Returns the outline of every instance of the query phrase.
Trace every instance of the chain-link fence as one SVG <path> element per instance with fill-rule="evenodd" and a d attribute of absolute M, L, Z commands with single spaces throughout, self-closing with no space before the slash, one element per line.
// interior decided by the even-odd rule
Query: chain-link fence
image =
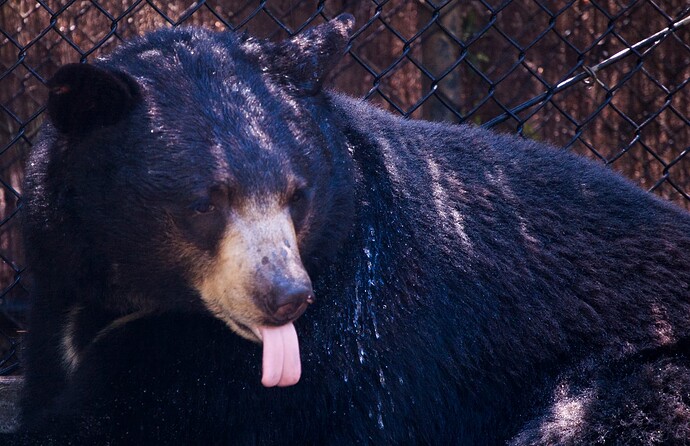
<path fill-rule="evenodd" d="M 456 122 L 470 122 L 546 141 L 600 160 L 656 193 L 690 209 L 690 110 L 690 8 L 686 0 L 575 0 L 556 2 L 545 0 L 407 0 L 252 0 L 178 1 L 138 0 L 12 0 L 0 2 L 0 374 L 16 370 L 16 338 L 24 326 L 29 284 L 23 273 L 30 265 L 24 264 L 19 234 L 23 164 L 44 115 L 47 79 L 64 63 L 89 60 L 108 52 L 122 40 L 159 27 L 198 25 L 216 29 L 248 30 L 252 35 L 279 40 L 344 12 L 355 14 L 357 24 L 351 47 L 331 82 L 335 89 L 366 98 L 407 117 Z"/>

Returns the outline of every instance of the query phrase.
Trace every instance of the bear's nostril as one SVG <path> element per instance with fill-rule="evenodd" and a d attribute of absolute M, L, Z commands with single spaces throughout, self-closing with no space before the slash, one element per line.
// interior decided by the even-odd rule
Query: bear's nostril
<path fill-rule="evenodd" d="M 298 317 L 306 308 L 306 306 L 314 301 L 313 293 L 311 287 L 301 286 L 286 287 L 280 290 L 276 290 L 273 305 L 271 305 L 272 315 L 277 321 L 287 321 Z"/>

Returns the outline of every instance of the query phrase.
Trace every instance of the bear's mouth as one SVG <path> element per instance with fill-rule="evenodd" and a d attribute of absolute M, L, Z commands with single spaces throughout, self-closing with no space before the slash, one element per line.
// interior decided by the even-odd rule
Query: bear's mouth
<path fill-rule="evenodd" d="M 250 340 L 254 342 L 261 343 L 261 339 L 251 327 L 233 318 L 228 318 L 226 319 L 231 327 L 231 329 L 244 338 Z"/>
<path fill-rule="evenodd" d="M 262 384 L 266 387 L 272 387 L 277 386 L 282 387 L 294 385 L 299 381 L 301 374 L 301 363 L 297 333 L 293 323 L 291 322 L 280 326 L 258 326 L 256 335 L 261 339 L 263 345 L 262 368 Z"/>
<path fill-rule="evenodd" d="M 301 363 L 297 333 L 292 321 L 279 325 L 248 325 L 233 318 L 225 317 L 226 322 L 234 332 L 245 338 L 262 344 L 262 374 L 261 383 L 266 387 L 284 387 L 296 384 L 301 376 Z"/>

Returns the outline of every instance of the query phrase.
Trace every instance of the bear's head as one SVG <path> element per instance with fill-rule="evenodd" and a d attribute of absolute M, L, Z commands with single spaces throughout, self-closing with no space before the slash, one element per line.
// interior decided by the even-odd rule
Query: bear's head
<path fill-rule="evenodd" d="M 29 233 L 34 245 L 60 241 L 60 251 L 46 249 L 33 256 L 35 262 L 50 262 L 49 269 L 64 261 L 67 274 L 85 271 L 82 277 L 98 295 L 82 297 L 125 313 L 145 309 L 205 307 L 243 337 L 256 341 L 267 336 L 263 328 L 289 326 L 314 299 L 311 280 L 348 234 L 354 207 L 353 170 L 343 138 L 334 122 L 327 97 L 320 93 L 322 82 L 344 52 L 354 20 L 346 14 L 279 44 L 198 29 L 162 30 L 128 44 L 93 65 L 73 64 L 61 68 L 49 83 L 49 124 L 29 170 Z"/>

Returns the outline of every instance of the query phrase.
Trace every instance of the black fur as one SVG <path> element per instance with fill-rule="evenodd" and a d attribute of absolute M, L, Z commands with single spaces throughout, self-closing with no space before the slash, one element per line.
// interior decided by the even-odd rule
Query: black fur
<path fill-rule="evenodd" d="M 535 142 L 474 128 L 404 120 L 349 98 L 319 91 L 322 79 L 346 45 L 351 18 L 344 17 L 311 31 L 310 39 L 277 45 L 194 29 L 162 30 L 130 43 L 96 64 L 97 69 L 120 73 L 112 86 L 137 84 L 138 98 L 124 116 L 80 131 L 53 116 L 31 158 L 27 176 L 26 242 L 36 284 L 28 345 L 23 439 L 57 442 L 283 444 L 501 444 L 612 442 L 645 444 L 677 440 L 690 421 L 687 338 L 690 333 L 690 216 L 596 164 Z M 260 387 L 260 347 L 236 336 L 221 322 L 209 316 L 188 278 L 201 267 L 196 259 L 180 256 L 180 237 L 213 254 L 226 219 L 187 224 L 189 212 L 207 207 L 208 193 L 220 180 L 230 185 L 224 199 L 236 204 L 245 198 L 284 191 L 290 175 L 307 179 L 308 191 L 300 252 L 318 300 L 297 322 L 304 371 L 300 384 L 283 390 Z M 64 363 L 61 336 L 74 305 L 84 308 L 72 316 L 80 363 L 71 373 Z M 143 310 L 147 314 L 111 326 L 113 320 Z M 218 149 L 229 165 L 217 164 Z"/>

